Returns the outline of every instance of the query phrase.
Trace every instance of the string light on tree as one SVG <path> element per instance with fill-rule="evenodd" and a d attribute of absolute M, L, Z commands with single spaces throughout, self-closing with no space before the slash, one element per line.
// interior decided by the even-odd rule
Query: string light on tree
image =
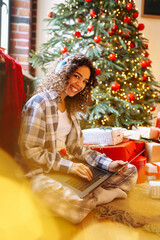
<path fill-rule="evenodd" d="M 65 4 L 61 3 L 56 5 L 53 16 L 48 17 L 48 23 L 51 23 L 49 31 L 51 34 L 47 45 L 45 44 L 39 55 L 35 53 L 35 59 L 43 55 L 43 64 L 50 59 L 54 59 L 67 52 L 74 54 L 77 52 L 84 52 L 88 57 L 92 59 L 94 63 L 95 72 L 98 81 L 98 85 L 91 94 L 93 102 L 91 110 L 87 112 L 87 119 L 90 126 L 106 126 L 111 124 L 115 127 L 117 123 L 121 126 L 129 128 L 133 125 L 138 125 L 141 121 L 145 125 L 150 121 L 152 113 L 151 108 L 158 102 L 158 98 L 155 92 L 154 78 L 150 71 L 151 65 L 151 61 L 149 57 L 147 41 L 141 32 L 144 28 L 144 24 L 138 22 L 137 19 L 139 14 L 136 8 L 134 0 L 109 0 L 105 1 L 85 0 L 66 0 Z M 141 105 L 145 102 L 149 102 L 149 106 L 146 110 L 142 108 L 139 116 L 137 106 Z M 134 94 L 134 100 L 128 95 L 130 93 Z M 108 108 L 102 115 L 102 108 L 106 109 L 106 104 Z M 120 112 L 122 109 L 125 111 L 121 116 Z M 42 58 L 37 61 L 33 62 L 41 62 Z M 130 117 L 126 114 L 130 111 Z M 123 119 L 129 120 L 124 123 Z M 128 102 L 128 106 L 124 105 Z M 115 114 L 117 110 L 118 115 Z M 112 112 L 114 108 L 115 112 Z"/>

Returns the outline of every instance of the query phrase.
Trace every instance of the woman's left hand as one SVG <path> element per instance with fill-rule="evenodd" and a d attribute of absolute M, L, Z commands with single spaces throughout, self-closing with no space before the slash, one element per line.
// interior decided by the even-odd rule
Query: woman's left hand
<path fill-rule="evenodd" d="M 121 160 L 115 160 L 117 161 L 112 161 L 109 165 L 109 166 L 108 170 L 111 172 L 115 172 L 120 169 L 123 165 L 124 165 L 128 163 Z M 125 170 L 127 167 L 127 165 L 122 169 L 123 170 L 118 173 L 120 173 Z"/>

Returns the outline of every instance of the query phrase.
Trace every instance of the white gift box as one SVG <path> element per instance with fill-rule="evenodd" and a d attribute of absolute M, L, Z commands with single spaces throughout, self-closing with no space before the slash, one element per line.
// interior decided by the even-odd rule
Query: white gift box
<path fill-rule="evenodd" d="M 153 127 L 138 127 L 138 129 L 140 132 L 140 134 L 142 138 L 151 139 L 155 139 L 159 138 L 159 128 Z"/>
<path fill-rule="evenodd" d="M 146 178 L 149 180 L 153 179 L 157 179 L 160 178 L 160 162 L 154 162 L 150 163 L 146 163 L 145 169 L 146 171 Z"/>
<path fill-rule="evenodd" d="M 103 129 L 96 128 L 92 128 L 90 129 L 86 129 L 82 130 L 84 137 L 84 143 L 87 144 L 104 145 L 115 145 L 122 142 L 123 140 L 123 133 L 122 128 Z"/>
<path fill-rule="evenodd" d="M 124 128 L 123 129 L 123 134 L 124 138 L 126 138 L 132 140 L 140 140 L 141 138 L 140 131 L 138 129 L 134 130 L 128 130 Z"/>
<path fill-rule="evenodd" d="M 160 145 L 159 143 L 151 142 L 146 142 L 145 145 L 145 156 L 146 156 L 148 161 L 153 162 L 160 162 Z"/>
<path fill-rule="evenodd" d="M 149 196 L 152 198 L 160 199 L 160 181 L 150 181 L 149 184 Z"/>

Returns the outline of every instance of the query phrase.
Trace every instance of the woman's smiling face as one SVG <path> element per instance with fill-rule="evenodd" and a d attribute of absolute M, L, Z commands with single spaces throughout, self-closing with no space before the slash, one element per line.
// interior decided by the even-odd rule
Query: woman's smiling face
<path fill-rule="evenodd" d="M 88 67 L 84 65 L 85 66 L 81 66 L 76 69 L 74 73 L 70 76 L 66 90 L 67 91 L 65 91 L 68 96 L 72 97 L 74 96 L 83 90 L 86 86 L 86 85 L 89 81 L 90 76 L 91 72 L 89 68 L 90 67 Z"/>

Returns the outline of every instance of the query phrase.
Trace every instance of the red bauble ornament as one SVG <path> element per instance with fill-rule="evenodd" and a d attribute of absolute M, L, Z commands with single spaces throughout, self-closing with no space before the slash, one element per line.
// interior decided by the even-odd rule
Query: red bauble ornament
<path fill-rule="evenodd" d="M 117 31 L 118 29 L 118 25 L 116 24 L 114 24 L 113 28 L 110 30 Z"/>
<path fill-rule="evenodd" d="M 146 49 L 148 49 L 148 44 L 145 44 Z"/>
<path fill-rule="evenodd" d="M 140 23 L 138 26 L 138 30 L 140 31 L 144 30 L 145 27 L 143 23 Z"/>
<path fill-rule="evenodd" d="M 132 10 L 133 6 L 131 3 L 128 3 L 126 7 L 126 8 L 128 11 Z"/>
<path fill-rule="evenodd" d="M 147 62 L 144 60 L 142 60 L 141 64 L 140 64 L 142 68 L 146 68 L 147 66 Z"/>
<path fill-rule="evenodd" d="M 101 12 L 101 16 L 102 15 L 106 12 Z"/>
<path fill-rule="evenodd" d="M 142 81 L 147 81 L 147 76 L 145 75 L 142 76 Z"/>
<path fill-rule="evenodd" d="M 135 43 L 131 42 L 130 45 L 131 48 L 134 48 L 135 47 Z"/>
<path fill-rule="evenodd" d="M 137 19 L 135 18 L 138 18 L 139 13 L 138 12 L 134 12 L 133 17 L 133 18 Z"/>
<path fill-rule="evenodd" d="M 51 18 L 52 18 L 53 14 L 53 12 L 49 12 L 48 17 Z"/>
<path fill-rule="evenodd" d="M 95 36 L 94 39 L 95 42 L 98 43 L 101 41 L 101 37 L 97 36 Z"/>
<path fill-rule="evenodd" d="M 129 91 L 128 96 L 129 101 L 133 101 L 135 98 L 134 94 L 131 92 L 130 93 Z"/>
<path fill-rule="evenodd" d="M 111 84 L 111 89 L 114 91 L 118 91 L 120 88 L 120 84 L 117 82 L 115 82 Z"/>
<path fill-rule="evenodd" d="M 124 35 L 124 37 L 129 37 L 130 35 L 131 34 L 127 31 L 123 33 Z"/>
<path fill-rule="evenodd" d="M 126 16 L 125 18 L 124 16 L 124 22 L 129 24 L 131 21 L 130 17 Z"/>
<path fill-rule="evenodd" d="M 148 57 L 149 55 L 146 51 L 144 54 L 145 57 Z"/>
<path fill-rule="evenodd" d="M 110 54 L 109 55 L 109 59 L 113 61 L 116 59 L 116 55 L 112 53 Z"/>
<path fill-rule="evenodd" d="M 91 17 L 95 17 L 96 16 L 96 12 L 93 10 L 91 10 L 89 14 L 90 14 Z"/>
<path fill-rule="evenodd" d="M 91 32 L 93 30 L 94 26 L 93 25 L 89 25 L 87 29 L 89 29 L 87 30 Z"/>
<path fill-rule="evenodd" d="M 107 31 L 109 35 L 113 35 L 114 33 L 113 29 L 110 30 L 112 31 Z"/>
<path fill-rule="evenodd" d="M 93 0 L 84 0 L 87 2 L 91 2 Z"/>
<path fill-rule="evenodd" d="M 68 50 L 66 46 L 64 46 L 61 50 L 62 55 L 63 54 L 67 52 Z"/>
<path fill-rule="evenodd" d="M 150 111 L 155 111 L 156 107 L 154 105 Z"/>
<path fill-rule="evenodd" d="M 151 65 L 152 61 L 151 60 L 147 60 L 149 61 L 149 65 Z"/>
<path fill-rule="evenodd" d="M 83 22 L 81 18 L 79 18 L 76 20 L 80 23 Z"/>
<path fill-rule="evenodd" d="M 95 68 L 95 75 L 98 76 L 101 72 L 102 71 L 98 68 Z"/>
<path fill-rule="evenodd" d="M 146 63 L 148 67 L 149 66 L 150 66 L 152 62 L 150 59 L 147 59 Z"/>
<path fill-rule="evenodd" d="M 78 38 L 82 36 L 81 35 L 80 31 L 75 31 L 74 36 Z"/>

